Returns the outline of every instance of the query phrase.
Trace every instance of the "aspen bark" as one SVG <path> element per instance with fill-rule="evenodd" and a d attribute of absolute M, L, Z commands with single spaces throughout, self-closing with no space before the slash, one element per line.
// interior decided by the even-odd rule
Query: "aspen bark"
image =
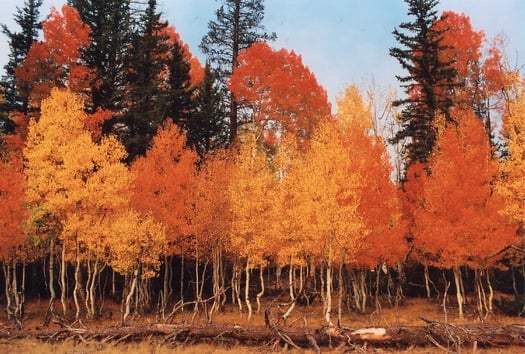
<path fill-rule="evenodd" d="M 459 267 L 454 267 L 453 269 L 454 277 L 456 288 L 456 296 L 458 304 L 458 314 L 460 318 L 463 318 L 464 313 L 463 312 L 463 305 L 464 297 L 462 292 L 461 275 L 461 271 Z"/>
<path fill-rule="evenodd" d="M 252 308 L 250 301 L 249 295 L 250 279 L 250 267 L 249 269 L 250 261 L 250 257 L 248 256 L 246 261 L 245 274 L 245 301 L 248 311 L 248 320 L 250 320 L 252 316 L 253 311 Z"/>
<path fill-rule="evenodd" d="M 265 290 L 264 273 L 263 271 L 264 269 L 262 265 L 260 266 L 259 277 L 261 289 L 259 293 L 258 292 L 256 296 L 257 308 L 256 313 L 260 313 L 261 302 L 260 301 L 261 298 L 264 294 Z"/>
<path fill-rule="evenodd" d="M 66 315 L 67 313 L 67 294 L 66 269 L 65 253 L 66 254 L 65 240 L 62 245 L 62 251 L 60 275 L 61 298 L 61 302 L 63 310 L 63 314 Z"/>

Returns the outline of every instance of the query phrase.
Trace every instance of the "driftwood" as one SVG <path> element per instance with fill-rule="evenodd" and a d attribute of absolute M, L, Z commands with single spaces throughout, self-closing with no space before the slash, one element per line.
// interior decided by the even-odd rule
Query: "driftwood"
<path fill-rule="evenodd" d="M 284 346 L 298 348 L 309 348 L 319 352 L 321 347 L 354 347 L 362 344 L 371 347 L 402 348 L 429 346 L 434 346 L 449 350 L 456 350 L 462 347 L 482 347 L 525 346 L 525 326 L 519 325 L 475 324 L 458 326 L 424 319 L 428 324 L 424 326 L 414 326 L 383 328 L 364 328 L 360 329 L 329 327 L 322 327 L 317 329 L 296 327 L 286 327 L 244 326 L 220 324 L 198 325 L 156 324 L 125 327 L 111 327 L 96 329 L 89 329 L 82 326 L 66 326 L 57 330 L 45 329 L 23 330 L 0 328 L 0 339 L 7 340 L 13 339 L 34 338 L 48 342 L 72 340 L 83 342 L 94 341 L 117 344 L 123 342 L 153 341 L 166 345 L 191 344 L 204 342 L 219 345 L 255 345 Z"/>

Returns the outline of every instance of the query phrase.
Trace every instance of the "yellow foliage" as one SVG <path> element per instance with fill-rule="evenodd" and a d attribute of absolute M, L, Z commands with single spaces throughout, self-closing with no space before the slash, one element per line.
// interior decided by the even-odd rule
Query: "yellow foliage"
<path fill-rule="evenodd" d="M 228 189 L 230 197 L 232 216 L 231 242 L 234 253 L 242 257 L 250 257 L 250 265 L 256 266 L 264 262 L 264 257 L 273 250 L 267 242 L 270 238 L 268 236 L 269 223 L 268 216 L 274 202 L 267 197 L 274 184 L 274 178 L 268 167 L 266 153 L 258 148 L 255 139 L 248 139 L 241 145 L 239 151 L 232 174 L 231 182 Z"/>
<path fill-rule="evenodd" d="M 82 100 L 76 95 L 68 91 L 54 89 L 49 97 L 42 102 L 41 116 L 39 120 L 30 122 L 27 142 L 24 152 L 26 163 L 25 175 L 26 179 L 26 200 L 32 209 L 38 208 L 53 216 L 52 220 L 58 220 L 61 231 L 60 237 L 65 245 L 77 245 L 71 240 L 78 240 L 86 247 L 96 253 L 104 254 L 101 235 L 107 231 L 111 215 L 128 205 L 131 176 L 127 168 L 121 161 L 126 155 L 124 148 L 114 137 L 105 137 L 97 144 L 92 141 L 91 134 L 84 126 L 85 116 Z"/>
<path fill-rule="evenodd" d="M 360 200 L 360 190 L 363 183 L 359 171 L 360 157 L 351 153 L 351 149 L 342 138 L 339 127 L 330 121 L 321 125 L 317 133 L 314 137 L 310 149 L 296 169 L 290 172 L 289 178 L 295 197 L 296 216 L 301 218 L 303 225 L 302 230 L 308 252 L 311 256 L 329 263 L 350 261 L 361 244 L 361 241 L 368 231 L 358 211 Z"/>
<path fill-rule="evenodd" d="M 506 198 L 506 205 L 503 212 L 510 217 L 519 225 L 525 225 L 525 78 L 517 86 L 517 93 L 514 101 L 510 103 L 503 117 L 503 135 L 508 154 L 503 161 L 501 165 L 502 177 L 498 186 L 498 191 Z"/>
<path fill-rule="evenodd" d="M 358 125 L 367 131 L 373 129 L 373 117 L 370 105 L 365 103 L 358 89 L 355 85 L 349 85 L 346 89 L 343 95 L 339 96 L 337 100 L 338 111 L 337 112 L 337 119 L 342 128 L 348 129 L 349 127 Z"/>
<path fill-rule="evenodd" d="M 139 266 L 142 278 L 150 278 L 155 276 L 160 267 L 160 256 L 166 252 L 165 230 L 161 223 L 157 222 L 151 215 L 144 215 L 132 210 L 126 210 L 115 217 L 111 224 L 110 232 L 108 232 L 107 237 L 109 248 L 109 255 L 108 264 L 116 271 L 121 274 L 130 274 Z"/>

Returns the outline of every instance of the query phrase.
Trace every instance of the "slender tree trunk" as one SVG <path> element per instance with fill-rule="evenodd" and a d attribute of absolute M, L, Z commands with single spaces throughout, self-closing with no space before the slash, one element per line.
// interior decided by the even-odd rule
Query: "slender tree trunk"
<path fill-rule="evenodd" d="M 342 319 L 342 312 L 343 308 L 342 308 L 344 292 L 343 271 L 343 262 L 339 265 L 338 276 L 338 327 L 342 327 L 343 324 Z"/>
<path fill-rule="evenodd" d="M 181 257 L 180 276 L 180 295 L 181 307 L 181 311 L 184 311 L 184 252 L 181 252 Z"/>
<path fill-rule="evenodd" d="M 11 267 L 10 262 L 4 262 L 2 267 L 4 272 L 5 280 L 4 278 L 5 286 L 5 290 L 4 288 L 6 299 L 6 308 L 7 318 L 8 320 L 12 319 L 13 315 L 12 306 L 12 294 L 11 282 L 12 284 L 11 275 Z"/>
<path fill-rule="evenodd" d="M 22 277 L 21 282 L 18 293 L 19 301 L 18 316 L 21 320 L 22 319 L 24 315 L 25 299 L 25 293 L 26 273 L 26 263 L 25 258 L 22 264 Z"/>
<path fill-rule="evenodd" d="M 241 268 L 238 266 L 234 266 L 233 278 L 232 281 L 234 293 L 234 299 L 233 303 L 237 302 L 239 309 L 239 313 L 242 314 L 242 310 L 241 291 Z"/>
<path fill-rule="evenodd" d="M 295 299 L 294 280 L 294 274 L 295 268 L 293 264 L 291 263 L 290 262 L 289 272 L 288 274 L 289 278 L 288 282 L 289 286 L 289 292 L 291 301 L 294 301 Z"/>
<path fill-rule="evenodd" d="M 486 275 L 486 279 L 487 285 L 489 291 L 488 302 L 487 316 L 493 313 L 493 303 L 494 293 L 493 288 L 491 283 L 489 269 L 486 269 L 485 271 Z"/>
<path fill-rule="evenodd" d="M 122 311 L 121 323 L 122 327 L 124 324 L 131 312 L 131 303 L 136 291 L 138 281 L 140 264 L 137 264 L 135 269 L 132 274 L 131 284 L 127 295 L 124 300 L 124 311 Z"/>
<path fill-rule="evenodd" d="M 200 283 L 199 262 L 199 256 L 197 251 L 195 258 L 195 270 L 194 268 L 195 276 L 195 301 L 193 310 L 193 314 L 191 323 L 193 323 L 194 319 L 195 319 L 198 312 L 201 301 L 200 292 Z"/>
<path fill-rule="evenodd" d="M 447 306 L 448 294 L 448 290 L 450 286 L 450 282 L 447 280 L 444 269 L 442 272 L 442 274 L 445 284 L 445 288 L 443 294 L 443 298 L 442 305 L 444 312 L 445 319 L 445 323 L 449 322 L 448 321 L 448 313 Z"/>
<path fill-rule="evenodd" d="M 428 265 L 425 264 L 424 267 L 424 272 L 425 286 L 427 299 L 429 299 L 431 298 L 431 294 L 429 280 L 429 274 Z"/>
<path fill-rule="evenodd" d="M 326 267 L 326 303 L 325 308 L 326 308 L 324 316 L 325 317 L 325 321 L 328 325 L 333 326 L 333 324 L 331 321 L 331 316 L 332 298 L 331 294 L 332 288 L 332 272 L 331 265 L 329 262 Z"/>
<path fill-rule="evenodd" d="M 275 286 L 276 290 L 281 290 L 282 288 L 281 283 L 282 267 L 279 265 L 277 265 L 276 270 L 275 277 L 276 275 L 276 284 Z"/>
<path fill-rule="evenodd" d="M 248 256 L 246 261 L 245 274 L 245 301 L 248 311 L 248 321 L 251 320 L 252 314 L 253 312 L 249 297 L 250 279 L 250 257 Z"/>
<path fill-rule="evenodd" d="M 94 314 L 91 313 L 90 304 L 90 291 L 89 291 L 91 284 L 93 276 L 93 273 L 91 265 L 91 254 L 88 250 L 87 259 L 87 277 L 85 287 L 85 292 L 86 294 L 84 304 L 88 318 L 93 318 Z"/>
<path fill-rule="evenodd" d="M 260 313 L 261 303 L 260 299 L 264 294 L 265 290 L 264 273 L 264 269 L 262 265 L 260 265 L 259 277 L 261 289 L 259 293 L 258 292 L 256 296 L 257 308 L 256 313 Z"/>
<path fill-rule="evenodd" d="M 169 296 L 168 291 L 170 275 L 169 256 L 165 255 L 164 256 L 164 265 L 163 284 L 163 288 L 161 298 L 161 307 L 160 305 L 161 318 L 164 319 L 165 317 L 165 311 L 167 307 L 169 299 L 168 298 Z"/>
<path fill-rule="evenodd" d="M 453 269 L 454 277 L 456 288 L 456 294 L 458 305 L 458 314 L 460 318 L 463 318 L 464 313 L 463 312 L 463 305 L 464 297 L 462 292 L 461 275 L 461 271 L 459 267 L 454 267 Z"/>
<path fill-rule="evenodd" d="M 49 258 L 48 273 L 48 277 L 49 277 L 48 281 L 49 285 L 48 285 L 50 296 L 48 309 L 48 313 L 46 316 L 46 318 L 49 314 L 54 312 L 54 305 L 56 297 L 54 282 L 54 266 L 55 260 L 54 262 L 55 250 L 55 241 L 54 237 L 51 237 L 50 242 Z"/>
<path fill-rule="evenodd" d="M 67 271 L 66 266 L 65 256 L 66 252 L 65 240 L 64 239 L 62 246 L 61 268 L 60 272 L 60 276 L 61 298 L 61 302 L 63 310 L 63 314 L 66 315 L 67 313 L 67 292 L 66 271 Z"/>
<path fill-rule="evenodd" d="M 288 284 L 290 299 L 290 305 L 286 312 L 283 314 L 282 318 L 283 318 L 286 323 L 286 321 L 295 307 L 296 303 L 296 298 L 294 290 L 293 279 L 294 267 L 292 263 L 292 258 L 290 261 L 289 271 L 288 278 L 289 276 Z"/>
<path fill-rule="evenodd" d="M 76 311 L 75 312 L 75 319 L 79 319 L 80 317 L 80 306 L 78 297 L 78 293 L 80 289 L 80 265 L 79 244 L 77 239 L 76 243 L 75 262 L 74 281 L 75 281 L 73 293 L 73 297 Z"/>
<path fill-rule="evenodd" d="M 85 292 L 90 295 L 86 297 L 90 299 L 89 304 L 89 311 L 92 317 L 94 317 L 97 313 L 96 305 L 95 290 L 95 286 L 99 278 L 100 271 L 99 268 L 99 261 L 98 256 L 96 256 L 94 265 L 92 273 L 91 282 L 89 288 L 89 290 Z"/>
<path fill-rule="evenodd" d="M 221 298 L 220 300 L 222 290 L 221 283 L 221 276 L 220 272 L 221 268 L 221 263 L 222 261 L 220 245 L 216 244 L 212 250 L 212 280 L 213 284 L 212 284 L 214 300 L 211 308 L 208 315 L 210 323 L 211 321 L 212 314 L 218 311 L 221 303 Z"/>
<path fill-rule="evenodd" d="M 381 264 L 377 266 L 376 270 L 375 289 L 374 299 L 375 303 L 375 308 L 378 314 L 381 308 L 380 297 L 379 299 L 380 293 L 380 274 L 382 270 L 382 266 Z"/>
<path fill-rule="evenodd" d="M 323 314 L 325 314 L 327 310 L 326 305 L 327 304 L 326 297 L 326 286 L 325 275 L 326 273 L 324 264 L 323 263 L 320 269 L 320 294 L 321 300 L 323 304 Z"/>
<path fill-rule="evenodd" d="M 363 268 L 358 271 L 359 285 L 359 290 L 361 294 L 361 298 L 360 309 L 361 313 L 366 313 L 367 302 L 368 296 L 368 292 L 366 284 L 366 270 Z"/>
<path fill-rule="evenodd" d="M 361 280 L 360 271 L 358 270 L 352 269 L 351 272 L 351 284 L 353 292 L 353 296 L 354 304 L 355 307 L 358 312 L 363 313 L 362 302 L 363 304 L 362 296 L 366 296 L 362 291 Z"/>

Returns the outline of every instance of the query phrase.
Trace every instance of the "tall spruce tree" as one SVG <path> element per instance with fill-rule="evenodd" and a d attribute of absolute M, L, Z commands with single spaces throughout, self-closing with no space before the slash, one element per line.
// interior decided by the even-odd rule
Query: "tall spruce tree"
<path fill-rule="evenodd" d="M 1 105 L 1 111 L 5 114 L 4 118 L 0 118 L 0 133 L 3 127 L 15 127 L 7 118 L 7 113 L 16 110 L 27 113 L 28 105 L 27 99 L 24 99 L 20 96 L 15 84 L 15 69 L 26 57 L 34 41 L 38 39 L 39 33 L 42 28 L 40 18 L 40 9 L 43 0 L 25 0 L 23 8 L 17 7 L 14 16 L 15 23 L 20 27 L 20 31 L 12 31 L 3 23 L 1 27 L 3 33 L 7 36 L 10 51 L 8 63 L 4 66 L 5 74 L 2 79 L 0 84 L 3 90 L 4 100 Z"/>
<path fill-rule="evenodd" d="M 408 15 L 414 18 L 412 22 L 403 22 L 392 33 L 401 46 L 390 49 L 390 55 L 398 60 L 404 70 L 408 72 L 408 76 L 396 76 L 406 93 L 406 98 L 394 101 L 393 105 L 403 107 L 400 117 L 402 127 L 391 141 L 396 142 L 408 138 L 405 160 L 407 167 L 416 162 L 426 162 L 432 151 L 436 140 L 436 134 L 434 121 L 440 114 L 448 121 L 452 119 L 449 112 L 453 102 L 452 96 L 456 81 L 456 71 L 452 66 L 452 62 L 443 62 L 439 57 L 440 51 L 450 48 L 442 44 L 443 35 L 444 31 L 437 30 L 434 25 L 438 17 L 435 8 L 439 0 L 405 0 L 408 5 Z"/>
<path fill-rule="evenodd" d="M 128 162 L 134 160 L 137 156 L 144 155 L 157 131 L 158 127 L 169 116 L 170 104 L 163 84 L 165 79 L 164 74 L 169 64 L 169 55 L 170 51 L 169 38 L 164 30 L 169 24 L 161 19 L 161 13 L 157 11 L 157 0 L 149 0 L 147 7 L 140 17 L 138 23 L 139 29 L 134 35 L 130 48 L 124 61 L 126 72 L 125 81 L 126 85 L 125 94 L 125 110 L 113 123 L 122 123 L 125 128 L 123 142 L 129 155 Z"/>
<path fill-rule="evenodd" d="M 221 89 L 227 92 L 225 82 L 232 73 L 234 68 L 238 65 L 237 58 L 241 50 L 248 48 L 254 43 L 261 40 L 267 41 L 276 39 L 276 33 L 267 33 L 261 23 L 264 17 L 264 0 L 223 0 L 221 6 L 216 12 L 216 19 L 209 22 L 208 27 L 208 32 L 202 39 L 200 48 L 207 57 L 216 72 L 218 78 L 222 84 Z M 226 106 L 229 106 L 229 139 L 231 143 L 236 137 L 238 125 L 238 107 L 234 96 L 230 93 L 222 95 L 227 101 Z"/>
<path fill-rule="evenodd" d="M 208 152 L 224 146 L 228 143 L 228 127 L 227 123 L 224 119 L 224 115 L 223 101 L 218 87 L 216 78 L 209 63 L 206 63 L 204 78 L 199 86 L 195 89 L 194 101 L 194 110 L 192 115 L 186 126 L 188 144 L 190 144 L 199 154 L 202 158 Z"/>
<path fill-rule="evenodd" d="M 124 58 L 131 43 L 132 35 L 134 31 L 134 21 L 132 15 L 131 0 L 68 0 L 68 4 L 78 11 L 83 21 L 91 28 L 92 44 L 84 54 L 84 58 L 88 64 L 96 73 L 94 80 L 91 84 L 92 104 L 91 110 L 94 111 L 98 108 L 119 112 L 122 108 L 125 78 Z M 103 128 L 107 133 L 112 127 L 108 124 Z"/>
<path fill-rule="evenodd" d="M 184 50 L 179 41 L 174 41 L 170 50 L 171 54 L 168 63 L 169 72 L 168 81 L 168 87 L 166 100 L 168 105 L 168 116 L 179 126 L 186 129 L 189 120 L 193 110 L 193 100 L 192 98 L 194 89 L 190 75 L 191 66 L 185 55 Z"/>

